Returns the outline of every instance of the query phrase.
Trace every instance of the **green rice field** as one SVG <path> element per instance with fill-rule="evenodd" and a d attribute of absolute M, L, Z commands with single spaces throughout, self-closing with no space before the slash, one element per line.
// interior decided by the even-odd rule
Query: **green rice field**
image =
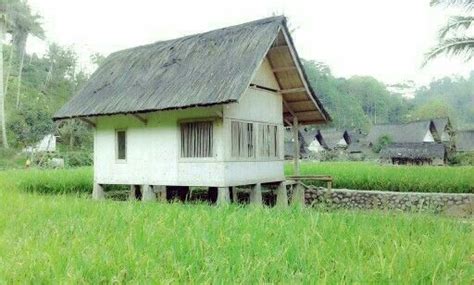
<path fill-rule="evenodd" d="M 300 171 L 302 175 L 331 175 L 334 179 L 334 188 L 342 188 L 364 190 L 379 190 L 403 192 L 435 192 L 458 193 L 474 193 L 474 166 L 445 167 L 435 166 L 404 166 L 382 165 L 373 163 L 357 162 L 324 162 L 320 163 L 310 162 L 302 162 Z M 285 170 L 287 174 L 293 174 L 293 164 L 287 163 Z"/>
<path fill-rule="evenodd" d="M 203 204 L 169 204 L 113 201 L 97 202 L 90 200 L 89 195 L 44 194 L 36 191 L 21 191 L 18 187 L 30 177 L 40 178 L 42 174 L 48 173 L 50 179 L 42 181 L 57 190 L 72 183 L 67 170 L 52 172 L 28 171 L 0 172 L 0 284 L 34 283 L 39 284 L 70 283 L 213 283 L 223 284 L 244 283 L 283 283 L 287 284 L 310 283 L 328 284 L 341 283 L 376 284 L 470 284 L 474 275 L 474 241 L 472 221 L 428 214 L 385 212 L 365 212 L 349 211 L 319 212 L 313 209 L 289 208 L 259 208 L 238 206 L 216 207 Z M 85 179 L 90 179 L 90 169 L 78 169 L 75 174 Z"/>
<path fill-rule="evenodd" d="M 474 193 L 474 166 L 450 167 L 418 166 L 382 166 L 377 164 L 360 162 L 325 162 L 321 163 L 303 162 L 301 166 L 301 174 L 308 175 L 331 175 L 334 179 L 334 188 L 341 188 L 367 190 L 380 190 L 404 192 L 435 192 L 458 193 Z M 17 177 L 17 185 L 19 189 L 29 192 L 57 194 L 70 193 L 91 193 L 93 176 L 91 167 L 55 170 L 41 170 L 31 169 L 23 171 L 15 170 L 3 172 Z M 287 175 L 293 174 L 292 163 L 287 163 L 285 169 Z"/>

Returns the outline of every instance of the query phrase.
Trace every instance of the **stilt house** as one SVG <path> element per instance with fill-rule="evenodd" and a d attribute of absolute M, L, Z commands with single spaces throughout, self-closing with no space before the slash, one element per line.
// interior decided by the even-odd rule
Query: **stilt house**
<path fill-rule="evenodd" d="M 474 153 L 474 129 L 470 130 L 460 130 L 456 132 L 456 151 L 460 153 Z"/>
<path fill-rule="evenodd" d="M 94 198 L 103 197 L 102 184 L 127 184 L 142 188 L 143 197 L 152 197 L 157 190 L 172 186 L 195 186 L 218 187 L 218 201 L 228 201 L 230 187 L 250 185 L 258 190 L 263 183 L 279 183 L 285 181 L 283 166 L 283 129 L 286 124 L 294 126 L 327 122 L 330 118 L 309 84 L 294 46 L 284 17 L 278 16 L 213 31 L 128 49 L 111 54 L 76 95 L 55 114 L 54 120 L 79 118 L 94 126 Z"/>

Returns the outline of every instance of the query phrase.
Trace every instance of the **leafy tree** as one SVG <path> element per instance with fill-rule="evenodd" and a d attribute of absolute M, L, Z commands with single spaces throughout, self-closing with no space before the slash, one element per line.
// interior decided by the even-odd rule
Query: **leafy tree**
<path fill-rule="evenodd" d="M 12 26 L 12 42 L 18 54 L 19 61 L 18 72 L 16 100 L 16 108 L 18 108 L 20 103 L 20 96 L 22 81 L 22 76 L 25 56 L 26 54 L 26 46 L 28 37 L 32 35 L 41 39 L 44 39 L 44 31 L 39 21 L 41 18 L 39 15 L 33 14 L 29 5 L 23 1 L 18 1 L 13 4 L 11 10 L 10 8 L 13 28 Z"/>
<path fill-rule="evenodd" d="M 44 135 L 48 134 L 53 132 L 54 128 L 53 122 L 51 120 L 51 114 L 40 108 L 34 108 L 33 106 L 29 106 L 26 108 L 21 109 L 17 115 L 14 120 L 10 120 L 9 125 L 9 129 L 14 139 L 17 143 L 17 147 L 25 147 L 38 141 L 42 139 Z"/>
<path fill-rule="evenodd" d="M 99 53 L 95 53 L 90 56 L 91 62 L 97 66 L 98 67 L 102 65 L 106 58 L 105 56 Z"/>
<path fill-rule="evenodd" d="M 332 75 L 329 67 L 323 63 L 315 61 L 307 61 L 303 60 L 303 65 L 308 76 L 309 82 L 321 100 L 323 104 L 333 118 L 333 126 L 340 128 L 367 128 L 369 125 L 369 121 L 360 105 L 354 97 L 346 96 L 341 92 L 341 86 L 345 80 L 336 78 Z"/>
<path fill-rule="evenodd" d="M 458 128 L 469 128 L 474 127 L 474 72 L 473 70 L 468 78 L 458 77 L 453 78 L 447 77 L 431 82 L 429 86 L 420 88 L 415 92 L 415 96 L 412 102 L 416 106 L 411 113 L 411 119 L 434 117 L 449 116 Z"/>
<path fill-rule="evenodd" d="M 382 135 L 377 139 L 376 143 L 372 146 L 372 150 L 376 153 L 380 153 L 381 150 L 392 143 L 393 142 L 389 135 Z"/>
<path fill-rule="evenodd" d="M 436 117 L 447 117 L 454 118 L 455 113 L 448 105 L 445 101 L 441 100 L 435 100 L 426 103 L 417 107 L 417 108 L 413 110 L 410 116 L 411 120 L 430 119 Z"/>
<path fill-rule="evenodd" d="M 5 21 L 6 23 L 5 16 L 6 18 L 5 11 L 5 6 L 1 5 L 0 8 L 0 115 L 2 135 L 2 142 L 4 148 L 8 148 L 8 144 L 6 132 L 5 99 L 4 89 L 3 82 L 3 43 L 5 35 Z"/>
<path fill-rule="evenodd" d="M 58 132 L 63 142 L 68 145 L 68 149 L 72 150 L 78 147 L 81 148 L 92 148 L 93 141 L 92 134 L 90 127 L 84 123 L 78 120 L 66 120 L 68 121 L 63 121 L 58 124 Z"/>
<path fill-rule="evenodd" d="M 354 76 L 348 79 L 340 78 L 336 78 L 332 75 L 329 67 L 323 63 L 314 61 L 303 61 L 303 65 L 308 76 L 308 80 L 333 118 L 332 125 L 337 128 L 362 129 L 367 131 L 371 124 L 386 122 L 398 122 L 403 120 L 406 116 L 409 110 L 410 104 L 399 96 L 395 96 L 389 93 L 384 84 L 372 77 L 364 76 Z"/>

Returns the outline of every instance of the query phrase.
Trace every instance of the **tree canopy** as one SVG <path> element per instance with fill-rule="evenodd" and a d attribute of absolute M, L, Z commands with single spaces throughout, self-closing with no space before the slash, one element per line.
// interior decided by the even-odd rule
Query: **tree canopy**
<path fill-rule="evenodd" d="M 44 32 L 41 25 L 41 17 L 33 13 L 26 2 L 21 0 L 0 0 L 0 6 L 11 41 L 3 45 L 4 72 L 5 108 L 6 126 L 8 139 L 14 147 L 23 147 L 39 140 L 43 136 L 53 131 L 59 134 L 69 147 L 90 147 L 90 131 L 86 125 L 76 121 L 71 121 L 67 123 L 53 124 L 50 118 L 80 87 L 90 76 L 78 67 L 78 57 L 73 49 L 63 47 L 55 43 L 51 43 L 46 54 L 41 56 L 24 52 L 24 45 L 28 35 L 44 38 Z M 371 76 L 353 76 L 349 78 L 340 78 L 333 75 L 328 65 L 314 60 L 302 60 L 310 83 L 333 118 L 332 126 L 341 129 L 360 129 L 368 131 L 373 124 L 403 122 L 412 120 L 444 116 L 449 116 L 457 128 L 474 127 L 474 70 L 468 78 L 456 77 L 447 77 L 432 82 L 429 86 L 417 88 L 414 99 L 408 99 L 390 92 L 384 83 Z M 103 55 L 96 53 L 90 57 L 91 64 L 100 65 L 105 60 Z M 15 95 L 8 91 L 22 89 Z"/>

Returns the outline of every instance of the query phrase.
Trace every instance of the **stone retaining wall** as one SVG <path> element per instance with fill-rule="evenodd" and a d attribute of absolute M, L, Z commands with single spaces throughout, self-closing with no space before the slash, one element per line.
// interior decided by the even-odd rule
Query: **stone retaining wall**
<path fill-rule="evenodd" d="M 320 204 L 333 208 L 362 209 L 391 209 L 408 211 L 417 210 L 424 210 L 429 209 L 438 212 L 443 211 L 449 208 L 463 208 L 472 214 L 474 206 L 474 194 L 458 194 L 436 193 L 397 192 L 379 191 L 366 191 L 358 190 L 336 189 L 329 192 L 324 188 L 311 188 L 305 190 L 305 204 L 314 206 Z"/>

